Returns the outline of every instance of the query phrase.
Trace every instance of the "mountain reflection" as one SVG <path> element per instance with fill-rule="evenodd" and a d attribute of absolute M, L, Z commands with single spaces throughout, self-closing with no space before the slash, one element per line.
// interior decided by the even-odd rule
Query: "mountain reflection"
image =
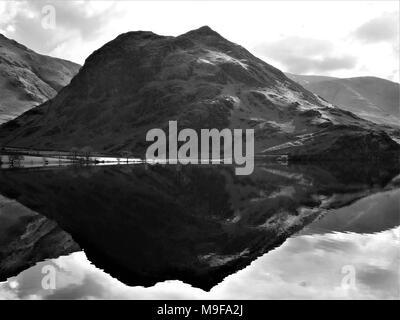
<path fill-rule="evenodd" d="M 26 267 L 47 258 L 52 258 L 83 249 L 88 259 L 95 265 L 126 284 L 134 286 L 150 286 L 165 280 L 180 280 L 199 288 L 209 290 L 229 275 L 247 266 L 258 257 L 283 243 L 287 238 L 323 216 L 329 217 L 329 209 L 345 207 L 368 195 L 397 187 L 398 183 L 395 177 L 399 171 L 395 165 L 387 166 L 331 163 L 322 165 L 305 165 L 285 166 L 258 164 L 251 176 L 236 176 L 232 166 L 204 166 L 136 165 L 93 167 L 67 167 L 56 169 L 30 170 L 0 170 L 0 193 L 58 224 L 59 228 L 53 238 L 53 252 L 34 252 L 13 238 L 12 247 L 29 252 L 29 261 L 23 253 L 18 257 L 26 262 Z M 5 253 L 10 252 L 11 237 L 3 236 L 0 249 L 0 280 L 21 270 L 21 264 Z M 35 243 L 30 246 L 42 243 L 49 235 L 46 225 L 24 231 L 24 239 L 29 238 Z M 3 231 L 18 234 L 14 227 Z M 70 234 L 75 242 L 67 239 Z"/>

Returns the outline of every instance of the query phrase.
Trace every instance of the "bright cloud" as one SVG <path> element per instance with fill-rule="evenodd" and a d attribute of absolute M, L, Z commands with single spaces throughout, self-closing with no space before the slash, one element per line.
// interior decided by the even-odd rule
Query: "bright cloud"
<path fill-rule="evenodd" d="M 398 12 L 392 12 L 388 13 L 385 13 L 378 17 L 372 19 L 363 24 L 354 32 L 354 36 L 365 42 L 369 43 L 382 42 L 388 41 L 393 43 L 398 41 L 399 31 L 399 19 Z"/>
<path fill-rule="evenodd" d="M 317 73 L 340 77 L 363 76 L 370 75 L 399 81 L 398 24 L 399 16 L 398 1 L 327 1 L 321 2 L 309 1 L 161 1 L 39 1 L 0 1 L 0 32 L 39 52 L 71 60 L 82 64 L 89 54 L 121 33 L 134 30 L 150 30 L 158 34 L 175 36 L 207 24 L 228 39 L 243 46 L 267 62 L 287 72 L 311 74 Z M 49 4 L 54 6 L 56 14 L 56 27 L 52 29 L 43 29 L 42 22 L 45 17 L 43 7 Z"/>
<path fill-rule="evenodd" d="M 255 50 L 265 56 L 275 60 L 283 64 L 285 69 L 293 73 L 297 73 L 301 74 L 308 73 L 326 74 L 332 71 L 344 69 L 351 69 L 355 67 L 357 62 L 356 57 L 348 54 L 340 54 L 334 55 L 335 47 L 333 43 L 327 40 L 290 36 L 273 42 L 262 44 L 256 47 Z"/>

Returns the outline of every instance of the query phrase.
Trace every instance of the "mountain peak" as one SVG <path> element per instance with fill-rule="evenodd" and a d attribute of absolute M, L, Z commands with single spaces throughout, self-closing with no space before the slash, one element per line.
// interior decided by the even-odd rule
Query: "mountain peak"
<path fill-rule="evenodd" d="M 216 32 L 210 27 L 206 25 L 203 26 L 197 29 L 191 30 L 194 32 L 204 34 L 215 34 Z"/>
<path fill-rule="evenodd" d="M 137 31 L 131 31 L 121 34 L 116 38 L 119 39 L 125 39 L 125 38 L 142 40 L 145 39 L 156 39 L 161 37 L 163 36 L 158 35 L 151 31 L 147 31 L 139 30 Z"/>
<path fill-rule="evenodd" d="M 194 36 L 192 35 L 199 36 L 216 36 L 221 37 L 221 35 L 208 26 L 206 25 L 207 26 L 203 26 L 197 29 L 192 30 L 184 34 L 185 35 L 189 35 Z"/>
<path fill-rule="evenodd" d="M 65 149 L 90 146 L 95 150 L 116 153 L 129 149 L 139 156 L 144 154 L 149 143 L 145 138 L 149 128 L 166 128 L 170 120 L 178 121 L 182 127 L 197 129 L 224 128 L 254 129 L 256 137 L 255 152 L 286 154 L 298 159 L 363 159 L 373 150 L 392 156 L 392 152 L 398 152 L 399 146 L 370 122 L 363 120 L 349 112 L 341 110 L 324 101 L 289 79 L 279 70 L 259 59 L 242 47 L 224 38 L 209 27 L 205 26 L 177 37 L 171 36 L 160 36 L 147 31 L 129 32 L 121 35 L 94 52 L 70 84 L 48 104 L 43 104 L 0 128 L 0 143 L 19 147 Z M 336 152 L 346 145 L 344 152 Z"/>

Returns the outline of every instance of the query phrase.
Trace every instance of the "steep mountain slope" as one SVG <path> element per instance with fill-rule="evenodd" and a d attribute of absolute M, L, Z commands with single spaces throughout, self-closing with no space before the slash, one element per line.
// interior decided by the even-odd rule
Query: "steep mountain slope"
<path fill-rule="evenodd" d="M 330 102 L 344 109 L 352 112 L 363 118 L 377 123 L 390 125 L 400 127 L 400 84 L 375 77 L 359 77 L 342 79 L 338 78 L 318 76 L 308 76 L 288 74 L 286 75 L 312 92 L 320 96 Z"/>
<path fill-rule="evenodd" d="M 318 157 L 336 141 L 336 129 L 341 128 L 340 136 L 349 137 L 355 135 L 361 139 L 349 149 L 352 155 L 363 157 L 372 150 L 374 154 L 397 152 L 399 147 L 379 127 L 348 112 L 337 108 L 310 92 L 285 76 L 282 72 L 250 54 L 247 50 L 225 39 L 207 26 L 176 37 L 160 36 L 150 32 L 129 32 L 121 35 L 90 55 L 76 77 L 53 99 L 27 112 L 15 120 L 0 127 L 0 144 L 24 147 L 63 149 L 88 145 L 99 151 L 118 152 L 122 150 L 131 150 L 142 155 L 150 142 L 145 141 L 147 130 L 154 128 L 162 128 L 167 132 L 168 120 L 177 120 L 180 128 L 255 128 L 255 152 L 263 152 L 278 145 L 287 144 L 282 152 L 290 154 L 295 150 L 297 156 L 301 156 L 301 148 L 291 142 L 299 141 L 300 137 L 308 135 L 309 139 L 303 141 L 301 145 L 309 144 L 315 134 L 320 136 L 312 146 L 314 156 Z M 328 140 L 321 134 L 328 132 Z M 339 156 L 335 151 L 328 156 Z"/>
<path fill-rule="evenodd" d="M 0 123 L 7 121 L 16 117 L 31 108 L 46 101 L 50 98 L 54 97 L 59 90 L 70 82 L 71 78 L 77 73 L 80 67 L 79 65 L 68 61 L 38 54 L 22 45 L 0 34 Z"/>

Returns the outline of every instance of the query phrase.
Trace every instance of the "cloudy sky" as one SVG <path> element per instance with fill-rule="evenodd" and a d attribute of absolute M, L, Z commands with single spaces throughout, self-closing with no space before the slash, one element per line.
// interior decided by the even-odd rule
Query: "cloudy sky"
<path fill-rule="evenodd" d="M 344 77 L 372 75 L 399 82 L 399 1 L 393 1 L 253 1 L 142 1 L 38 1 L 0 1 L 0 32 L 8 37 L 16 40 L 38 52 L 74 61 L 83 64 L 86 57 L 92 52 L 121 33 L 134 30 L 150 30 L 161 35 L 178 35 L 207 24 L 226 38 L 243 46 L 262 59 L 284 71 L 302 74 L 317 74 Z"/>

